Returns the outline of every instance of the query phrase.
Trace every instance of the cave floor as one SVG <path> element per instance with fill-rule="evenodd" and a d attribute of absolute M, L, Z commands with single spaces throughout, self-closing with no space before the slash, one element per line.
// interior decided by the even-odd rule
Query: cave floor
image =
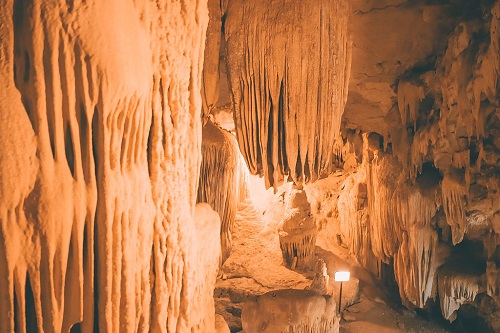
<path fill-rule="evenodd" d="M 313 271 L 300 272 L 291 270 L 283 266 L 277 230 L 280 219 L 279 205 L 276 204 L 281 199 L 270 190 L 251 189 L 251 199 L 247 199 L 239 204 L 233 235 L 233 245 L 231 254 L 222 267 L 216 284 L 215 293 L 216 312 L 224 317 L 232 332 L 242 332 L 241 319 L 241 310 L 247 298 L 277 289 L 303 289 L 310 285 L 314 275 Z M 336 269 L 350 269 L 353 279 L 343 287 L 343 317 L 340 324 L 340 332 L 350 333 L 373 332 L 433 332 L 438 333 L 451 332 L 437 323 L 423 318 L 397 304 L 397 302 L 376 279 L 363 268 L 348 254 L 347 250 L 339 246 L 329 246 L 329 252 L 320 247 L 324 245 L 319 239 L 316 249 L 316 257 L 324 260 L 328 268 L 328 273 L 332 278 L 330 282 L 332 295 L 337 298 L 338 290 L 333 278 Z"/>

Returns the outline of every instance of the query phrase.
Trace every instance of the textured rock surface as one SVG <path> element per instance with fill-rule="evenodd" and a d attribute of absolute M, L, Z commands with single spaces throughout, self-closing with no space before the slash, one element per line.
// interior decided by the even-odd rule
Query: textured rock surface
<path fill-rule="evenodd" d="M 248 170 L 239 150 L 237 142 L 234 135 L 220 128 L 209 120 L 203 127 L 202 142 L 202 162 L 201 166 L 197 200 L 199 202 L 206 202 L 217 211 L 221 219 L 221 235 L 222 263 L 228 258 L 232 244 L 232 236 L 238 203 L 243 200 L 248 196 Z"/>
<path fill-rule="evenodd" d="M 499 132 L 499 33 L 500 5 L 498 1 L 483 1 L 479 4 L 467 1 L 439 2 L 380 0 L 376 1 L 352 1 L 349 29 L 353 39 L 352 66 L 347 104 L 343 116 L 344 146 L 334 146 L 335 163 L 340 162 L 347 171 L 357 171 L 344 181 L 339 194 L 328 188 L 311 187 L 311 210 L 317 220 L 320 232 L 337 233 L 339 237 L 328 236 L 331 240 L 347 245 L 363 264 L 381 278 L 390 280 L 393 273 L 403 303 L 409 307 L 427 308 L 439 293 L 444 316 L 452 320 L 456 309 L 464 303 L 480 308 L 474 297 L 479 293 L 498 300 L 498 288 L 493 287 L 498 279 L 498 232 L 495 228 L 500 205 L 498 172 L 500 147 L 496 138 Z M 263 68 L 268 69 L 271 57 L 262 59 L 246 49 L 263 42 L 251 36 L 242 41 L 235 27 L 252 21 L 246 16 L 238 16 L 243 10 L 230 2 L 226 27 L 231 86 L 235 99 L 236 125 L 261 123 L 260 113 L 246 121 L 241 116 L 251 117 L 243 109 L 267 110 L 265 93 L 270 85 L 256 79 Z M 479 288 L 460 272 L 448 272 L 438 279 L 441 265 L 457 255 L 462 243 L 477 240 L 486 251 L 482 257 L 476 258 L 484 267 L 478 276 L 486 274 L 486 287 Z M 243 133 L 251 137 L 260 136 L 275 127 L 266 124 L 250 129 L 243 127 Z M 269 145 L 261 145 L 250 151 L 256 158 L 269 156 Z M 301 151 L 301 145 L 287 141 L 286 152 Z M 237 72 L 238 81 L 234 82 L 234 69 L 246 68 L 247 78 Z M 252 172 L 262 172 L 258 169 L 247 156 Z M 308 125 L 313 115 L 306 106 L 303 113 L 309 115 Z M 239 134 L 240 145 L 250 140 Z M 245 55 L 236 51 L 248 52 L 248 57 L 241 63 Z M 265 46 L 258 51 L 267 55 Z M 302 104 L 307 106 L 307 98 L 302 98 Z M 265 19 L 256 26 L 265 26 Z M 332 226 L 338 219 L 340 227 Z M 263 174 L 270 174 L 263 166 Z M 277 179 L 270 177 L 270 185 Z M 273 133 L 272 138 L 281 138 Z"/>
<path fill-rule="evenodd" d="M 112 332 L 122 331 L 209 332 L 214 329 L 212 290 L 220 253 L 218 216 L 204 204 L 195 210 L 201 163 L 201 117 L 233 107 L 238 143 L 252 173 L 265 175 L 266 186 L 276 186 L 288 177 L 298 184 L 322 178 L 339 165 L 345 167 L 339 189 L 312 187 L 311 211 L 326 241 L 346 247 L 379 278 L 395 283 L 405 306 L 428 309 L 439 299 L 441 313 L 449 320 L 474 311 L 494 328 L 500 305 L 500 111 L 500 0 L 407 1 L 403 0 L 301 1 L 283 0 L 237 1 L 206 1 L 149 0 L 92 2 L 84 1 L 5 0 L 0 5 L 0 246 L 0 331 L 57 332 L 73 330 Z M 238 196 L 231 173 L 222 172 L 212 204 L 222 217 L 223 251 L 227 253 L 234 198 Z M 264 239 L 255 232 L 246 241 L 262 244 L 271 238 L 276 248 L 251 258 L 252 262 L 277 260 L 277 234 Z M 274 287 L 284 283 L 285 267 L 266 276 Z M 215 144 L 207 155 L 208 166 L 220 165 L 216 152 L 225 146 Z M 206 182 L 211 172 L 201 170 Z M 266 289 L 266 281 L 253 282 Z M 212 19 L 205 35 L 209 15 Z"/>
<path fill-rule="evenodd" d="M 388 1 L 354 2 L 351 23 L 353 38 L 353 61 L 348 102 L 343 119 L 346 126 L 344 137 L 351 149 L 343 158 L 354 155 L 360 166 L 344 183 L 338 202 L 341 239 L 365 266 L 384 279 L 388 265 L 392 267 L 403 303 L 409 307 L 427 308 L 439 294 L 443 317 L 453 321 L 462 303 L 480 309 L 479 314 L 488 321 L 488 312 L 499 308 L 496 286 L 499 237 L 494 228 L 500 204 L 498 169 L 500 164 L 500 147 L 496 139 L 500 127 L 499 100 L 499 58 L 500 3 L 496 1 L 447 3 L 430 6 L 422 2 Z M 484 297 L 489 300 L 489 310 L 484 311 Z M 471 260 L 470 251 L 482 253 Z M 368 40 L 372 33 L 382 37 Z M 381 29 L 388 29 L 386 34 L 380 34 Z M 463 266 L 450 264 L 456 260 Z M 411 22 L 411 29 L 404 27 Z"/>
<path fill-rule="evenodd" d="M 73 326 L 83 332 L 176 332 L 189 331 L 208 332 L 214 329 L 214 311 L 212 293 L 219 256 L 218 216 L 204 205 L 195 219 L 195 204 L 201 154 L 200 87 L 205 31 L 208 20 L 206 3 L 195 1 L 19 1 L 6 0 L 0 3 L 0 202 L 0 331 L 66 332 Z"/>
<path fill-rule="evenodd" d="M 452 31 L 456 13 L 463 9 L 458 6 L 463 6 L 466 11 L 468 5 L 459 4 L 455 7 L 451 5 L 452 1 L 433 2 L 423 1 L 388 0 L 350 0 L 352 14 L 349 23 L 349 29 L 353 39 L 351 75 L 349 85 L 349 94 L 343 120 L 348 128 L 357 129 L 368 132 L 384 132 L 394 125 L 390 116 L 398 96 L 395 85 L 400 78 L 409 72 L 415 67 L 424 67 L 435 60 L 436 55 L 440 52 L 448 34 Z M 470 2 L 468 6 L 475 7 L 475 3 Z"/>
<path fill-rule="evenodd" d="M 311 207 L 307 199 L 306 192 L 302 189 L 292 188 L 285 196 L 284 216 L 278 228 L 280 247 L 282 251 L 284 264 L 292 269 L 299 268 L 303 269 L 308 268 L 312 269 L 314 266 L 314 255 L 317 231 L 316 222 L 311 213 Z"/>
<path fill-rule="evenodd" d="M 242 324 L 245 332 L 253 332 L 310 333 L 316 332 L 323 333 L 333 333 L 339 331 L 339 320 L 335 301 L 329 296 L 323 296 L 308 290 L 295 290 L 289 289 L 272 291 L 257 297 L 253 300 L 248 300 L 245 305 L 242 311 Z"/>
<path fill-rule="evenodd" d="M 262 0 L 245 2 L 230 1 L 226 11 L 225 34 L 227 45 L 227 61 L 234 108 L 236 131 L 242 154 L 247 162 L 251 173 L 264 175 L 267 187 L 279 185 L 288 174 L 296 183 L 307 182 L 331 171 L 333 155 L 331 149 L 339 134 L 340 122 L 346 100 L 350 63 L 350 43 L 347 31 L 347 1 L 292 1 Z"/>

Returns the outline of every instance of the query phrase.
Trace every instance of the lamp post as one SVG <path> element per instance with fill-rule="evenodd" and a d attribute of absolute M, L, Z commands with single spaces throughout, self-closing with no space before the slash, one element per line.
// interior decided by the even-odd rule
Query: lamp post
<path fill-rule="evenodd" d="M 342 289 L 342 283 L 350 280 L 350 272 L 348 271 L 338 271 L 336 272 L 335 273 L 335 280 L 336 282 L 340 282 L 339 303 L 338 310 L 339 310 L 339 315 L 341 311 L 341 307 Z"/>

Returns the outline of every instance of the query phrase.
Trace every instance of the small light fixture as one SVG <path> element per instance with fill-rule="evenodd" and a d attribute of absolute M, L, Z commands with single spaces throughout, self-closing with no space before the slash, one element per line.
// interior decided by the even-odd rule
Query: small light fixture
<path fill-rule="evenodd" d="M 338 271 L 336 272 L 335 273 L 335 280 L 336 282 L 340 282 L 339 303 L 338 310 L 339 310 L 339 315 L 341 311 L 341 307 L 342 289 L 342 283 L 345 282 L 349 281 L 350 277 L 350 272 L 348 271 Z"/>

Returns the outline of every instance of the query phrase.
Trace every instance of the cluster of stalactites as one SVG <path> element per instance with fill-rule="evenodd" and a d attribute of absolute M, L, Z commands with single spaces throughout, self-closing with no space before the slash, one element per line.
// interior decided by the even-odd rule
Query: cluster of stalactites
<path fill-rule="evenodd" d="M 466 213 L 468 186 L 464 180 L 464 173 L 445 173 L 442 182 L 427 183 L 423 180 L 412 183 L 407 181 L 402 171 L 403 167 L 397 158 L 377 149 L 371 149 L 367 135 L 363 134 L 363 162 L 358 172 L 346 178 L 342 186 L 343 190 L 338 200 L 340 227 L 343 238 L 350 249 L 368 269 L 378 268 L 373 263 L 373 257 L 382 262 L 394 264 L 394 274 L 403 304 L 409 307 L 425 308 L 430 299 L 435 299 L 438 292 L 443 314 L 448 320 L 453 321 L 456 315 L 456 311 L 462 304 L 475 302 L 476 295 L 484 292 L 498 302 L 499 294 L 499 270 L 495 262 L 495 252 L 499 239 L 497 232 L 500 228 L 500 216 L 495 211 L 495 198 L 492 199 L 494 215 L 490 217 L 492 230 L 482 237 L 486 255 L 486 271 L 476 269 L 476 272 L 461 273 L 460 267 L 444 267 L 444 263 L 449 262 L 451 246 L 440 241 L 439 228 L 443 228 L 442 240 L 447 229 L 451 232 L 451 241 L 455 244 L 461 242 L 467 232 L 467 223 L 471 223 Z"/>
<path fill-rule="evenodd" d="M 429 298 L 434 297 L 433 288 L 436 272 L 443 259 L 438 248 L 438 232 L 434 229 L 432 220 L 440 207 L 436 202 L 437 191 L 423 191 L 416 185 L 412 185 L 405 181 L 401 165 L 396 158 L 374 148 L 369 143 L 368 134 L 363 137 L 363 163 L 358 173 L 346 179 L 343 185 L 344 190 L 339 197 L 338 203 L 342 234 L 351 251 L 358 257 L 361 262 L 376 274 L 380 272 L 381 262 L 394 263 L 394 273 L 403 302 L 409 307 L 424 307 Z"/>
<path fill-rule="evenodd" d="M 343 242 L 346 243 L 351 252 L 355 255 L 361 264 L 377 274 L 380 260 L 373 253 L 372 249 L 369 226 L 369 216 L 366 210 L 367 202 L 367 196 L 366 175 L 362 169 L 353 176 L 346 178 L 342 185 L 343 189 L 338 199 L 338 211 L 340 223 L 340 230 L 343 236 Z"/>
<path fill-rule="evenodd" d="M 484 292 L 484 277 L 480 274 L 474 274 L 473 269 L 468 271 L 457 267 L 451 270 L 447 267 L 443 267 L 438 274 L 438 289 L 440 300 L 441 311 L 444 318 L 452 322 L 456 319 L 457 311 L 461 305 L 468 302 L 473 303 L 477 294 Z"/>
<path fill-rule="evenodd" d="M 428 225 L 426 226 L 412 226 L 409 230 L 402 232 L 402 242 L 399 249 L 394 258 L 394 274 L 397 281 L 402 302 L 408 306 L 415 306 L 423 309 L 427 300 L 434 297 L 433 290 L 437 269 L 439 265 L 438 256 L 436 255 L 438 239 L 438 233 Z"/>
<path fill-rule="evenodd" d="M 372 251 L 378 258 L 387 263 L 393 258 L 395 278 L 398 283 L 401 298 L 405 304 L 418 307 L 424 307 L 428 299 L 432 297 L 432 289 L 434 276 L 439 265 L 437 254 L 438 233 L 431 225 L 431 220 L 438 210 L 434 191 L 426 194 L 416 187 L 405 184 L 403 178 L 394 179 L 393 174 L 401 174 L 396 170 L 400 167 L 393 157 L 386 156 L 374 157 L 371 164 L 368 183 L 369 228 Z"/>
<path fill-rule="evenodd" d="M 370 214 L 370 233 L 372 241 L 372 248 L 375 255 L 386 262 L 395 255 L 402 240 L 402 232 L 409 230 L 414 226 L 421 227 L 428 226 L 437 209 L 434 193 L 424 194 L 416 188 L 405 184 L 403 177 L 398 178 L 394 177 L 395 173 L 401 175 L 401 167 L 395 158 L 383 154 L 375 156 L 370 165 L 367 172 L 368 178 L 368 203 Z"/>
<path fill-rule="evenodd" d="M 248 178 L 248 173 L 246 165 L 242 158 L 234 135 L 220 128 L 209 120 L 203 128 L 202 145 L 202 159 L 198 191 L 197 202 L 207 202 L 218 212 L 221 220 L 221 235 L 222 263 L 228 258 L 231 249 L 232 239 L 232 234 L 238 203 L 247 197 L 248 190 L 247 186 Z"/>
<path fill-rule="evenodd" d="M 481 141 L 486 135 L 486 123 L 495 112 L 498 101 L 498 84 L 500 76 L 500 2 L 497 1 L 491 9 L 490 31 L 480 32 L 482 26 L 469 22 L 463 22 L 458 25 L 448 41 L 446 52 L 436 65 L 438 69 L 429 80 L 429 75 L 411 79 L 401 79 L 398 84 L 398 105 L 402 127 L 390 129 L 386 141 L 391 141 L 393 152 L 402 163 L 409 178 L 415 179 L 424 161 L 432 157 L 434 165 L 445 172 L 452 168 L 465 169 L 467 185 L 470 180 L 471 167 L 480 171 L 482 160 L 487 159 Z M 431 110 L 422 110 L 422 102 L 433 89 L 437 91 L 438 97 Z M 479 154 L 476 165 L 471 165 L 469 150 L 469 142 L 477 139 Z M 479 46 L 474 35 L 488 33 L 488 38 L 482 38 Z M 424 115 L 436 119 L 426 123 L 430 119 L 424 119 Z M 434 81 L 441 83 L 433 88 Z M 408 134 L 412 126 L 414 133 Z"/>
<path fill-rule="evenodd" d="M 468 191 L 463 182 L 460 178 L 453 177 L 446 173 L 441 184 L 442 202 L 443 208 L 446 218 L 447 223 L 451 226 L 452 238 L 453 245 L 460 243 L 463 239 L 466 229 L 465 205 L 464 201 Z"/>
<path fill-rule="evenodd" d="M 230 83 L 233 96 L 237 136 L 241 151 L 252 174 L 264 174 L 266 187 L 277 186 L 287 175 L 297 184 L 314 180 L 332 170 L 334 156 L 332 149 L 340 129 L 340 123 L 346 101 L 350 64 L 350 43 L 347 30 L 348 1 L 291 1 L 263 1 L 231 2 L 227 10 L 226 29 Z"/>
<path fill-rule="evenodd" d="M 311 268 L 314 261 L 316 238 L 316 228 L 312 228 L 299 234 L 291 235 L 281 232 L 279 234 L 279 240 L 285 265 L 291 269 L 300 268 Z"/>
<path fill-rule="evenodd" d="M 288 327 L 283 333 L 306 333 L 329 332 L 334 332 L 333 330 L 335 323 L 333 319 L 329 320 L 322 320 L 316 321 L 310 324 L 301 324 Z"/>
<path fill-rule="evenodd" d="M 416 123 L 418 116 L 419 112 L 420 104 L 424 97 L 424 90 L 422 86 L 419 86 L 403 80 L 400 80 L 398 86 L 398 104 L 402 125 L 406 127 L 409 124 L 413 124 L 414 130 L 416 129 Z"/>

